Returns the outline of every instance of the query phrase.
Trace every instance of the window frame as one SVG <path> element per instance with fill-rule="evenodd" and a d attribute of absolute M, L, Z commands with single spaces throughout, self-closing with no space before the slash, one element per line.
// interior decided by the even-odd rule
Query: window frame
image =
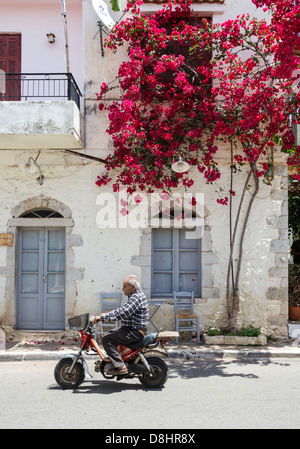
<path fill-rule="evenodd" d="M 41 208 L 37 208 L 26 212 L 21 215 L 20 218 L 37 218 L 41 219 L 50 218 L 64 218 L 60 213 L 56 211 L 51 209 Z"/>
<path fill-rule="evenodd" d="M 184 45 L 180 45 L 178 41 L 174 41 L 168 42 L 166 52 L 162 51 L 162 54 L 177 56 L 182 53 L 186 58 L 189 53 L 189 50 L 191 41 L 187 40 Z M 158 78 L 164 86 L 163 91 L 168 90 L 174 81 L 172 78 L 172 72 L 167 71 L 158 76 Z M 206 20 L 212 23 L 212 15 L 207 15 L 203 16 L 196 13 L 192 14 L 192 21 L 194 25 L 198 25 L 200 28 L 201 21 Z M 141 91 L 142 93 L 147 91 L 149 87 L 147 83 L 144 80 L 141 84 Z M 207 61 L 212 59 L 212 51 L 209 51 L 205 57 L 204 55 L 203 61 Z M 197 79 L 194 78 L 193 83 L 196 87 L 201 85 L 201 76 Z M 193 64 L 193 56 L 190 62 L 192 62 L 191 69 L 196 70 L 200 65 Z M 212 87 L 212 83 L 209 83 L 207 91 L 207 95 L 210 96 L 211 91 Z M 144 66 L 144 72 L 151 75 L 152 71 L 146 66 Z M 188 76 L 189 78 L 193 75 L 189 72 Z M 164 97 L 164 92 L 162 92 L 161 96 Z M 171 27 L 170 29 L 168 34 L 171 34 Z"/>
<path fill-rule="evenodd" d="M 197 276 L 198 279 L 197 284 L 197 288 L 194 289 L 195 297 L 202 297 L 202 265 L 201 261 L 202 247 L 202 239 L 194 239 L 198 241 L 198 249 L 180 248 L 180 231 L 192 232 L 192 229 L 170 227 L 172 228 L 164 228 L 171 232 L 172 230 L 172 249 L 154 248 L 154 232 L 162 228 L 153 228 L 151 231 L 151 298 L 163 298 L 167 299 L 173 297 L 173 291 L 183 291 L 179 287 L 179 279 L 181 274 L 195 273 L 195 271 L 187 270 L 186 271 L 180 270 L 179 261 L 179 254 L 185 252 L 197 252 L 197 263 L 198 267 Z M 164 274 L 171 273 L 172 275 L 172 292 L 168 293 L 154 293 L 154 274 Z M 172 271 L 168 270 L 164 271 L 155 269 L 154 262 L 155 251 L 165 251 L 172 251 Z"/>

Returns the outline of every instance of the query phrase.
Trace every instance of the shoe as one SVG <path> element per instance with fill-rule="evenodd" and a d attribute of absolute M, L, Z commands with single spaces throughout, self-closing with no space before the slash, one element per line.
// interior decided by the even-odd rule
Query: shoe
<path fill-rule="evenodd" d="M 106 372 L 107 375 L 112 375 L 116 376 L 119 375 L 123 375 L 128 374 L 128 370 L 126 366 L 124 366 L 120 368 L 115 368 Z"/>

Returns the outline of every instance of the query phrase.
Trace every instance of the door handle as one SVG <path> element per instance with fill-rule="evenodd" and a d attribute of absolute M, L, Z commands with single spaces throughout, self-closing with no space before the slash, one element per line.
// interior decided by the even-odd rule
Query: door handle
<path fill-rule="evenodd" d="M 42 279 L 44 281 L 46 281 L 46 276 L 43 276 Z"/>

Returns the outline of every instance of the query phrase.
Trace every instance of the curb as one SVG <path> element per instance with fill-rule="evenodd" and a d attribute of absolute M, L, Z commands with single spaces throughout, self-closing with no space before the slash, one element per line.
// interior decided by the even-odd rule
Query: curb
<path fill-rule="evenodd" d="M 168 351 L 170 358 L 184 357 L 189 360 L 192 359 L 223 359 L 227 358 L 240 359 L 257 359 L 264 358 L 262 359 L 271 358 L 300 358 L 300 350 L 295 347 L 295 350 L 286 351 L 252 350 L 240 350 L 224 349 L 202 350 L 189 351 L 183 350 L 179 352 L 170 350 Z"/>
<path fill-rule="evenodd" d="M 250 350 L 242 350 L 222 349 L 204 350 L 198 349 L 194 350 L 185 350 L 169 349 L 168 354 L 170 358 L 186 358 L 187 360 L 200 359 L 223 359 L 227 358 L 240 359 L 279 358 L 300 358 L 300 349 L 294 348 L 288 351 Z M 39 352 L 19 351 L 12 352 L 0 351 L 0 362 L 10 361 L 16 361 L 20 362 L 25 361 L 41 361 L 58 360 L 68 354 L 77 354 L 77 351 L 43 351 Z M 98 355 L 91 355 L 86 356 L 88 360 L 98 359 Z"/>
<path fill-rule="evenodd" d="M 63 352 L 52 351 L 42 352 L 36 353 L 38 352 L 21 352 L 15 351 L 17 352 L 8 353 L 0 352 L 0 362 L 10 361 L 33 361 L 54 360 L 58 360 L 64 356 L 66 354 L 76 354 L 75 352 L 69 351 L 63 353 Z"/>

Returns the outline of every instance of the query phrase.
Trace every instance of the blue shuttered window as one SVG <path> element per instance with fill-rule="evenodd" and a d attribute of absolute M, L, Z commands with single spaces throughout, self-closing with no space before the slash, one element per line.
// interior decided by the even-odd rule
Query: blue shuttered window
<path fill-rule="evenodd" d="M 182 229 L 169 229 L 159 228 L 152 230 L 152 297 L 173 297 L 173 291 L 194 291 L 196 296 L 201 296 L 201 239 L 189 238 L 193 235 L 190 230 Z"/>

